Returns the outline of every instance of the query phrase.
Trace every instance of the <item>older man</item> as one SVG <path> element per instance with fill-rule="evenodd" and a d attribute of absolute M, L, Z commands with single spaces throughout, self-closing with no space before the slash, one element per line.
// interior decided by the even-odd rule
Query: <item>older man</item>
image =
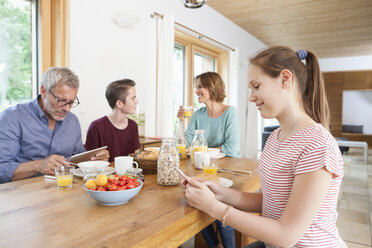
<path fill-rule="evenodd" d="M 44 174 L 49 174 L 53 176 L 55 167 L 66 166 L 65 161 L 74 154 L 80 153 L 85 151 L 81 138 L 81 130 L 79 122 L 76 116 L 70 112 L 71 108 L 77 106 L 79 102 L 77 95 L 79 87 L 79 78 L 70 70 L 66 68 L 49 68 L 42 77 L 40 90 L 40 94 L 37 98 L 30 102 L 22 103 L 7 109 L 0 114 L 0 183 L 18 180 Z M 108 160 L 108 151 L 104 151 L 96 156 L 91 158 L 91 160 Z"/>

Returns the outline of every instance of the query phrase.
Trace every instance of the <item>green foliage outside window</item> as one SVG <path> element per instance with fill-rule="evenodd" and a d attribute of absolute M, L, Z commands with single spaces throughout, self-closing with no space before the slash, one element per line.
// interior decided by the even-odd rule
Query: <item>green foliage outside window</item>
<path fill-rule="evenodd" d="M 0 111 L 1 111 L 10 105 L 27 100 L 32 99 L 32 37 L 31 14 L 31 5 L 30 1 L 20 0 L 0 0 Z"/>

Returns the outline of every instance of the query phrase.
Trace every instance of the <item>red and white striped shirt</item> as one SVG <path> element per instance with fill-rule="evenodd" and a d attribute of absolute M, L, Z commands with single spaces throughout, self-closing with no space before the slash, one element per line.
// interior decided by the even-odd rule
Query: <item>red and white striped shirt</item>
<path fill-rule="evenodd" d="M 314 171 L 324 167 L 333 175 L 327 194 L 320 207 L 312 223 L 294 247 L 346 247 L 338 232 L 336 225 L 337 217 L 337 199 L 341 182 L 343 175 L 343 162 L 341 154 L 336 142 L 332 135 L 320 124 L 314 124 L 298 132 L 291 137 L 283 141 L 278 141 L 278 136 L 280 128 L 273 131 L 267 141 L 263 152 L 260 158 L 259 174 L 261 182 L 263 197 L 262 213 L 263 217 L 275 219 L 280 218 L 287 204 L 292 188 L 295 176 L 300 174 Z M 274 246 L 266 243 L 266 247 L 276 247 Z"/>

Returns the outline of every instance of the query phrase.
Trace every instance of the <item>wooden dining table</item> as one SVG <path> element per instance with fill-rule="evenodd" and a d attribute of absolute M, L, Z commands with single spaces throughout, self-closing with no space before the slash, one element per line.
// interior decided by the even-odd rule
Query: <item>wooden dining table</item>
<path fill-rule="evenodd" d="M 161 138 L 158 138 L 154 137 L 156 138 L 146 137 L 140 137 L 140 142 L 141 150 L 144 150 L 145 147 L 153 146 L 160 147 L 162 141 Z"/>
<path fill-rule="evenodd" d="M 43 179 L 45 177 L 38 177 L 4 184 L 0 184 L 0 247 L 4 248 L 9 247 L 124 247 L 178 247 L 215 220 L 207 214 L 189 206 L 185 197 L 181 182 L 174 186 L 163 186 L 157 185 L 157 175 L 145 175 L 144 185 L 139 194 L 125 204 L 116 206 L 107 206 L 101 205 L 87 195 L 83 188 L 83 180 L 75 176 L 72 189 L 58 189 L 56 181 Z M 228 173 L 219 173 L 218 176 L 230 179 L 233 183 L 232 188 L 252 192 L 257 191 L 260 187 L 257 172 L 258 163 L 256 160 L 226 157 L 218 160 L 218 167 L 223 168 L 231 168 L 249 170 L 253 171 L 252 175 L 239 176 Z M 190 177 L 202 172 L 193 167 L 189 159 L 181 160 L 180 167 Z"/>

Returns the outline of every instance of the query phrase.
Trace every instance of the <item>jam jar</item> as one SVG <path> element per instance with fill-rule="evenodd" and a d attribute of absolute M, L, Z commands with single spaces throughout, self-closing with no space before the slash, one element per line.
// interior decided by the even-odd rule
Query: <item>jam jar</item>
<path fill-rule="evenodd" d="M 144 178 L 145 179 L 143 174 L 141 173 L 143 172 L 142 168 L 129 168 L 131 169 L 127 169 L 126 172 L 128 175 L 134 177 L 132 178 L 136 178 L 142 181 L 143 182 L 144 182 Z"/>

